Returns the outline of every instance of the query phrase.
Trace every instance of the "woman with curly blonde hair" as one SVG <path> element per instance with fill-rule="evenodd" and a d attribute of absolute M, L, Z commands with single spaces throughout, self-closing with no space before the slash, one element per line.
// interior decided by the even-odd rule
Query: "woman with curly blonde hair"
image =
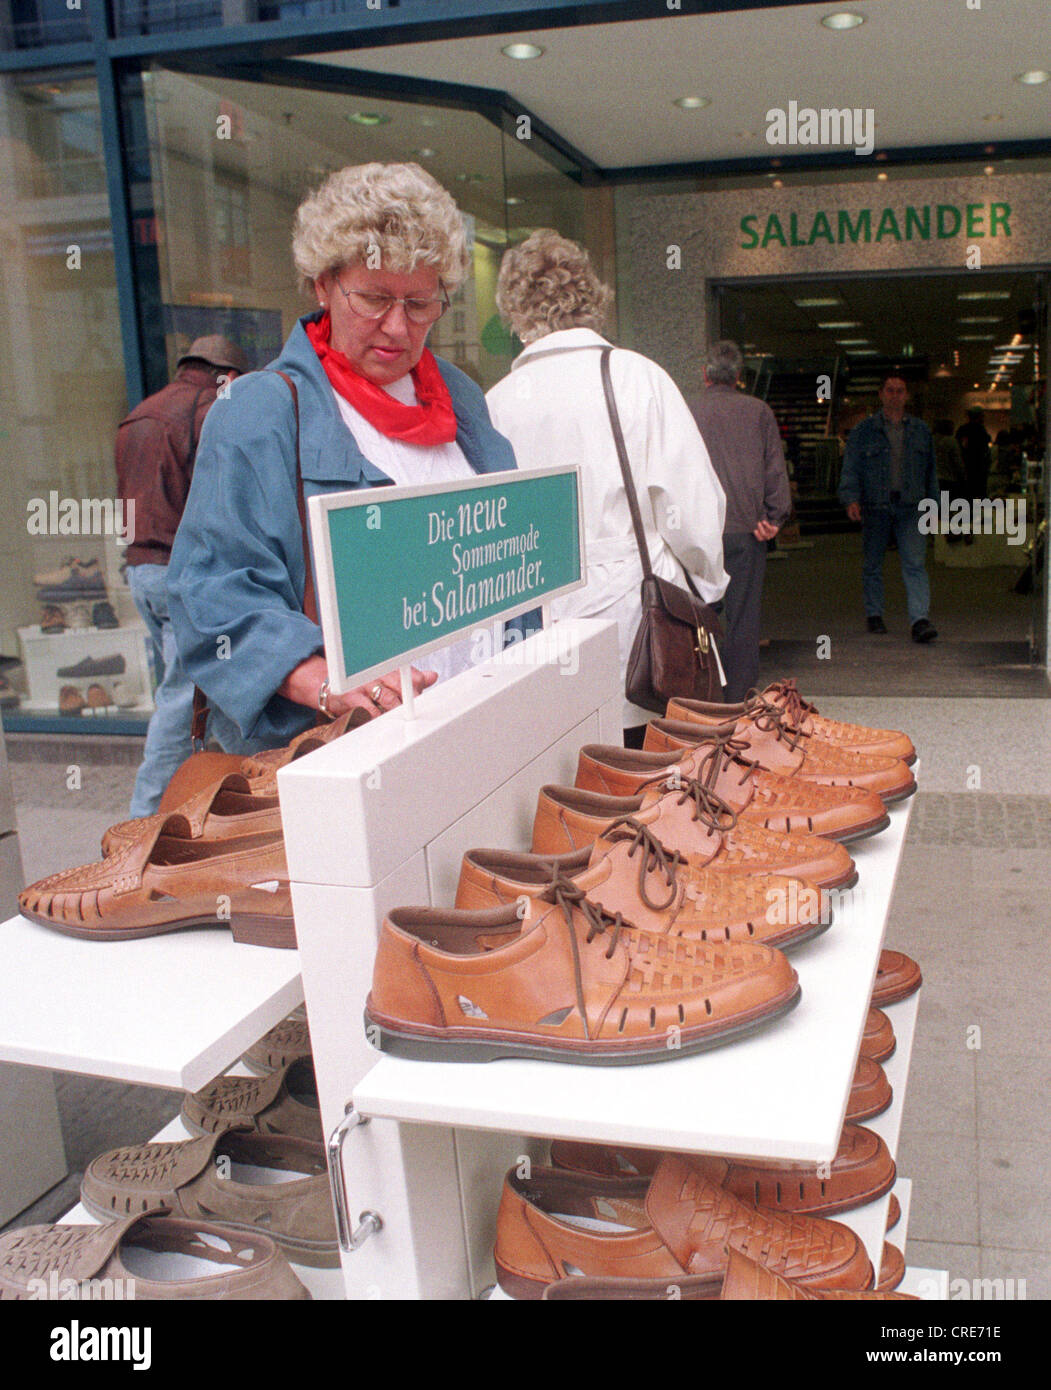
<path fill-rule="evenodd" d="M 602 385 L 601 352 L 611 346 L 601 335 L 612 298 L 583 247 L 547 229 L 538 231 L 503 256 L 496 293 L 500 314 L 526 346 L 507 376 L 487 393 L 493 423 L 512 443 L 520 469 L 577 463 L 581 470 L 587 557 L 587 586 L 553 603 L 554 616 L 604 617 L 617 622 L 623 671 L 641 618 L 641 564 Z M 725 498 L 692 415 L 672 379 L 657 364 L 635 352 L 619 349 L 610 354 L 611 376 L 654 574 L 680 583 L 686 569 L 706 603 L 719 599 L 727 585 L 721 553 Z M 624 701 L 625 743 L 640 747 L 648 713 Z"/>
<path fill-rule="evenodd" d="M 431 355 L 426 338 L 468 272 L 469 254 L 463 220 L 451 196 L 419 165 L 372 163 L 338 170 L 306 199 L 296 213 L 291 250 L 301 285 L 316 302 L 316 310 L 300 319 L 271 368 L 239 378 L 210 411 L 202 431 L 192 486 L 168 567 L 172 615 L 180 656 L 189 676 L 241 731 L 240 753 L 285 744 L 323 712 L 331 717 L 362 708 L 373 717 L 401 703 L 397 672 L 344 695 L 331 694 L 317 614 L 303 611 L 308 594 L 304 536 L 296 492 L 311 495 L 390 484 L 425 484 L 514 468 L 513 450 L 492 426 L 481 391 L 460 369 Z M 466 666 L 462 654 L 444 661 L 445 674 Z M 436 680 L 435 672 L 415 673 L 417 691 Z M 432 663 L 442 669 L 445 653 L 436 653 Z"/>

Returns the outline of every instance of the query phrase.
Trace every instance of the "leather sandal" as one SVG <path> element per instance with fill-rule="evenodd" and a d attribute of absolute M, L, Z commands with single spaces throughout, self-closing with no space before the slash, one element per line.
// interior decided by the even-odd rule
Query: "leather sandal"
<path fill-rule="evenodd" d="M 355 707 L 328 723 L 310 727 L 281 748 L 263 751 L 242 759 L 241 770 L 248 778 L 272 777 L 278 769 L 319 748 L 327 745 L 353 729 L 369 722 L 372 716 L 364 708 Z"/>
<path fill-rule="evenodd" d="M 876 1287 L 880 1292 L 887 1292 L 896 1289 L 905 1277 L 906 1265 L 904 1254 L 897 1246 L 885 1241 L 883 1247 L 879 1276 Z"/>
<path fill-rule="evenodd" d="M 0 1234 L 0 1300 L 91 1300 L 121 1296 L 114 1289 L 138 1301 L 183 1300 L 227 1301 L 234 1300 L 273 1301 L 310 1300 L 311 1296 L 272 1239 L 261 1232 L 231 1233 L 224 1225 L 149 1213 L 101 1225 L 34 1225 Z M 166 1277 L 155 1256 L 192 1257 L 191 1272 L 185 1278 Z"/>
<path fill-rule="evenodd" d="M 333 1208 L 330 1201 L 324 1144 L 315 1141 L 234 1130 L 185 1141 L 155 1142 L 117 1148 L 97 1156 L 88 1166 L 79 1191 L 86 1210 L 99 1221 L 108 1221 L 163 1208 L 182 1218 L 218 1220 L 226 1228 L 240 1232 L 264 1229 L 291 1261 L 316 1267 L 337 1267 L 339 1259 Z"/>
<path fill-rule="evenodd" d="M 276 784 L 264 779 L 253 781 L 239 773 L 232 773 L 205 788 L 169 813 L 183 817 L 189 826 L 190 838 L 211 840 L 228 839 L 263 833 L 280 833 L 282 828 Z M 153 832 L 165 816 L 154 815 L 120 822 L 106 830 L 102 839 L 102 852 L 104 857 Z"/>
<path fill-rule="evenodd" d="M 290 1016 L 284 1019 L 270 1030 L 242 1055 L 241 1061 L 253 1072 L 264 1075 L 283 1069 L 303 1057 L 311 1058 L 311 1043 L 308 1024 L 305 1017 Z"/>
<path fill-rule="evenodd" d="M 770 685 L 761 693 L 766 700 L 779 706 L 785 714 L 790 728 L 815 736 L 837 748 L 843 748 L 869 755 L 897 758 L 912 766 L 916 760 L 916 751 L 910 738 L 901 731 L 879 729 L 835 720 L 821 715 L 815 705 L 801 698 L 795 679 L 786 679 Z M 729 710 L 726 717 L 735 717 Z"/>
<path fill-rule="evenodd" d="M 195 839 L 186 817 L 174 814 L 159 819 L 152 832 L 132 841 L 100 863 L 74 868 L 50 876 L 24 889 L 19 896 L 20 911 L 26 918 L 76 938 L 109 941 L 139 938 L 199 926 L 230 926 L 235 942 L 287 948 L 297 946 L 288 872 L 281 833 L 262 834 L 215 842 Z"/>
<path fill-rule="evenodd" d="M 261 1134 L 276 1134 L 321 1141 L 323 1134 L 316 1080 L 311 1058 L 300 1058 L 266 1077 L 222 1076 L 215 1078 L 195 1093 L 185 1095 L 180 1117 L 188 1130 L 195 1135 L 213 1134 L 227 1129 L 251 1127 Z"/>

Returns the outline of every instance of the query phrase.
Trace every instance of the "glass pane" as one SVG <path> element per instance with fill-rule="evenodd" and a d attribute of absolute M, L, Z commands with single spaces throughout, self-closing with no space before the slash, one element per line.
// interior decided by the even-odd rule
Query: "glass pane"
<path fill-rule="evenodd" d="M 0 47 L 6 50 L 34 48 L 54 44 L 82 41 L 90 38 L 90 23 L 83 0 L 73 8 L 64 0 L 0 0 Z"/>
<path fill-rule="evenodd" d="M 72 715 L 83 707 L 101 721 L 121 704 L 149 709 L 149 682 L 144 632 L 120 572 L 123 513 L 115 504 L 114 431 L 127 408 L 109 207 L 102 152 L 98 99 L 93 77 L 36 75 L 0 78 L 0 243 L 3 247 L 3 292 L 0 301 L 0 546 L 6 581 L 0 589 L 0 652 L 22 657 L 23 667 L 10 674 L 21 703 L 4 714 L 58 713 L 62 701 Z M 58 672 L 89 663 L 82 677 L 62 676 Z M 109 675 L 91 674 L 91 665 L 108 659 Z"/>

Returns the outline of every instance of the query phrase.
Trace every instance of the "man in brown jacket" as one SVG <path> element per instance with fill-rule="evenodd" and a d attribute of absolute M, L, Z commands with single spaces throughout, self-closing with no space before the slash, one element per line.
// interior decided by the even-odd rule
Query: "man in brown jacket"
<path fill-rule="evenodd" d="M 737 345 L 725 339 L 711 345 L 704 367 L 705 391 L 688 401 L 726 498 L 723 564 L 731 578 L 722 603 L 726 637 L 720 649 L 726 680 L 725 701 L 737 703 L 758 683 L 761 600 L 768 543 L 791 514 L 791 497 L 780 433 L 773 411 L 764 402 L 737 389 L 744 359 Z"/>
<path fill-rule="evenodd" d="M 178 659 L 168 611 L 166 577 L 172 544 L 185 506 L 203 418 L 227 382 L 249 368 L 244 353 L 220 334 L 197 338 L 178 362 L 173 382 L 141 402 L 119 425 L 114 449 L 120 497 L 134 503 L 134 534 L 127 550 L 127 578 L 134 600 L 151 636 L 159 680 L 142 763 L 137 776 L 131 806 L 132 817 L 154 814 L 171 776 L 190 751 L 193 688 Z"/>

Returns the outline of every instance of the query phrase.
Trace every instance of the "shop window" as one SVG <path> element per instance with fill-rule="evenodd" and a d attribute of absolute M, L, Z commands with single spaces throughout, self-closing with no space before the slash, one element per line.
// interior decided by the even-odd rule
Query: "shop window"
<path fill-rule="evenodd" d="M 84 5 L 79 11 L 70 9 L 65 0 L 0 0 L 0 47 L 7 50 L 34 48 L 48 45 L 82 41 L 90 38 L 90 21 Z"/>

